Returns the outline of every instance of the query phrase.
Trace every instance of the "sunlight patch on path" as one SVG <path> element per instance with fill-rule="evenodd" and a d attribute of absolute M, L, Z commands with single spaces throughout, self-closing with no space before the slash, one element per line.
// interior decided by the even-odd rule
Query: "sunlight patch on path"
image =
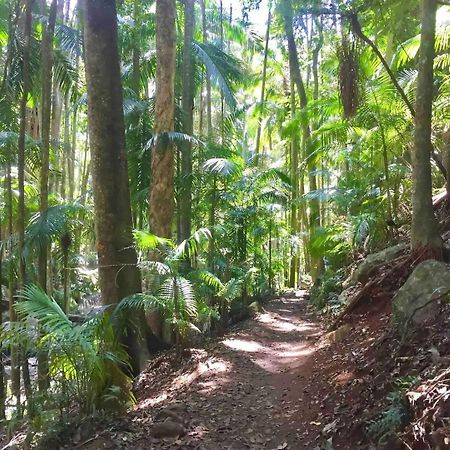
<path fill-rule="evenodd" d="M 185 373 L 173 379 L 169 388 L 157 396 L 148 398 L 139 404 L 136 409 L 144 409 L 160 405 L 173 395 L 196 382 L 202 385 L 201 380 L 213 377 L 213 381 L 207 381 L 203 382 L 206 391 L 211 392 L 222 387 L 231 381 L 228 375 L 233 371 L 233 364 L 229 361 L 217 358 L 213 358 L 203 362 L 199 362 L 196 369 L 189 373 Z"/>
<path fill-rule="evenodd" d="M 236 339 L 232 338 L 233 339 L 227 339 L 222 342 L 225 346 L 231 349 L 244 352 L 253 353 L 264 351 L 265 347 L 255 341 L 251 340 Z"/>
<path fill-rule="evenodd" d="M 286 333 L 297 332 L 301 333 L 310 331 L 315 328 L 310 324 L 302 322 L 294 322 L 289 318 L 281 318 L 271 313 L 266 313 L 261 315 L 258 319 L 259 322 L 269 326 L 268 327 L 275 331 L 285 332 Z"/>
<path fill-rule="evenodd" d="M 316 349 L 312 341 L 321 332 L 316 324 L 304 320 L 297 308 L 299 301 L 298 297 L 279 300 L 283 306 L 274 310 L 268 310 L 257 317 L 251 330 L 233 337 L 229 337 L 221 342 L 225 347 L 241 355 L 248 355 L 249 360 L 266 372 L 272 374 L 281 373 L 299 368 L 307 362 Z"/>

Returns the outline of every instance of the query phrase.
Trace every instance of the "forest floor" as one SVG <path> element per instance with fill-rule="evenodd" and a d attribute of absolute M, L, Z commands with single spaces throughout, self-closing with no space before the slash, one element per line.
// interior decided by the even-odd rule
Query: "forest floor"
<path fill-rule="evenodd" d="M 394 390 L 399 377 L 422 374 L 429 369 L 431 362 L 429 348 L 436 345 L 441 354 L 450 354 L 448 313 L 441 316 L 444 322 L 428 328 L 400 350 L 390 326 L 389 302 L 370 302 L 363 307 L 364 311 L 354 312 L 345 325 L 329 334 L 306 301 L 305 292 L 300 294 L 281 297 L 267 303 L 263 312 L 230 328 L 224 337 L 210 340 L 203 349 L 193 349 L 181 360 L 170 350 L 154 360 L 135 383 L 136 405 L 126 416 L 113 422 L 80 427 L 69 445 L 64 448 L 89 450 L 106 449 L 133 449 L 264 450 L 299 450 L 370 449 L 375 447 L 367 437 L 367 428 L 387 407 L 386 395 Z M 385 449 L 403 448 L 397 443 L 387 442 Z"/>

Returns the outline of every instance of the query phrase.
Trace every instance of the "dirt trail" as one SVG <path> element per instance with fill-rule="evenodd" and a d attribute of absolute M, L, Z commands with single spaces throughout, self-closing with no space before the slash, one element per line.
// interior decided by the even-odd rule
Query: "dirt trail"
<path fill-rule="evenodd" d="M 299 411 L 304 408 L 301 401 L 302 391 L 302 380 L 307 379 L 311 369 L 311 356 L 315 350 L 315 343 L 320 333 L 320 327 L 307 312 L 305 301 L 298 298 L 286 298 L 272 302 L 267 308 L 266 312 L 253 321 L 247 322 L 239 329 L 233 331 L 220 343 L 223 348 L 222 356 L 228 369 L 218 376 L 213 376 L 208 380 L 200 381 L 193 400 L 196 408 L 195 415 L 203 420 L 208 428 L 216 431 L 205 439 L 206 448 L 242 449 L 247 448 L 303 448 L 302 441 L 304 429 L 302 424 L 298 422 Z"/>
<path fill-rule="evenodd" d="M 212 450 L 225 449 L 313 449 L 319 442 L 311 442 L 309 435 L 320 408 L 319 401 L 315 401 L 316 393 L 308 392 L 309 381 L 313 375 L 314 357 L 318 340 L 323 332 L 320 325 L 307 308 L 307 302 L 301 297 L 275 299 L 267 305 L 265 311 L 256 318 L 239 324 L 230 330 L 224 338 L 207 350 L 208 356 L 201 361 L 194 372 L 181 371 L 173 378 L 170 386 L 155 386 L 149 379 L 148 384 L 153 394 L 141 395 L 141 400 L 135 411 L 135 420 L 143 425 L 149 411 L 162 407 L 173 401 L 186 405 L 189 417 L 188 435 L 175 441 L 155 443 L 151 448 L 192 448 Z"/>
<path fill-rule="evenodd" d="M 356 329 L 337 345 L 325 345 L 324 330 L 302 296 L 273 299 L 256 318 L 242 322 L 231 328 L 223 338 L 210 340 L 203 349 L 194 349 L 181 360 L 171 351 L 155 359 L 136 382 L 137 405 L 123 418 L 105 426 L 97 424 L 90 434 L 80 433 L 80 437 L 66 448 L 89 450 L 105 449 L 162 450 L 294 450 L 367 449 L 361 438 L 360 425 L 363 408 L 356 400 L 362 396 L 371 397 L 363 389 L 371 389 L 373 379 L 362 380 L 356 373 L 355 359 L 358 355 L 358 348 L 373 341 L 370 328 Z M 167 424 L 167 420 L 184 431 L 181 436 L 176 432 L 170 437 L 155 434 L 155 430 Z M 373 322 L 376 330 L 386 323 L 385 319 L 376 318 Z"/>

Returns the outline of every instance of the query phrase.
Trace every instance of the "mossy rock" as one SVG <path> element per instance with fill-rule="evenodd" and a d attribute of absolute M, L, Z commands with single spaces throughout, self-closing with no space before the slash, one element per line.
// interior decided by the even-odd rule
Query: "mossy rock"
<path fill-rule="evenodd" d="M 402 243 L 385 249 L 379 252 L 372 254 L 368 255 L 362 263 L 358 267 L 352 275 L 349 285 L 353 285 L 359 282 L 365 283 L 370 275 L 372 271 L 381 265 L 389 262 L 395 259 L 400 256 L 408 249 L 407 245 Z"/>
<path fill-rule="evenodd" d="M 439 313 L 438 302 L 432 302 L 433 298 L 438 298 L 446 292 L 450 291 L 450 271 L 449 266 L 442 262 L 434 260 L 427 260 L 418 265 L 402 287 L 398 291 L 392 301 L 393 317 L 394 325 L 401 330 L 411 322 L 412 325 L 419 325 L 436 317 Z"/>

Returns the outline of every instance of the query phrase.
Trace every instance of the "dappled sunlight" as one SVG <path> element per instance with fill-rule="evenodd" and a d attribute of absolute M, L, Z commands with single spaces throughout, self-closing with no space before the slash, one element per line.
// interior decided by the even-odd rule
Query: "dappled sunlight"
<path fill-rule="evenodd" d="M 227 347 L 235 350 L 252 353 L 258 352 L 264 350 L 263 346 L 257 342 L 253 341 L 248 341 L 240 339 L 226 339 L 221 343 Z"/>
<path fill-rule="evenodd" d="M 314 329 L 313 325 L 306 323 L 295 323 L 292 319 L 288 319 L 276 317 L 269 313 L 266 313 L 261 315 L 258 319 L 258 321 L 266 325 L 273 330 L 287 333 L 296 332 L 304 333 Z"/>
<path fill-rule="evenodd" d="M 151 407 L 157 407 L 161 405 L 169 399 L 175 396 L 177 392 L 181 391 L 195 383 L 202 387 L 198 392 L 207 393 L 211 393 L 220 387 L 222 387 L 231 381 L 228 375 L 232 372 L 233 364 L 229 361 L 217 358 L 212 358 L 203 362 L 199 362 L 195 370 L 180 375 L 172 380 L 171 384 L 160 394 L 156 396 L 148 398 L 136 406 L 135 410 L 142 410 Z M 210 376 L 214 379 L 209 380 Z"/>
<path fill-rule="evenodd" d="M 310 344 L 320 333 L 320 328 L 313 323 L 299 320 L 298 315 L 294 312 L 298 307 L 299 301 L 296 297 L 292 299 L 283 299 L 279 302 L 287 306 L 281 309 L 277 309 L 276 312 L 268 311 L 259 315 L 255 321 L 251 336 L 241 333 L 235 337 L 227 338 L 221 342 L 225 347 L 239 353 L 248 355 L 249 360 L 266 372 L 273 374 L 301 367 L 316 350 L 315 346 Z M 212 383 L 208 388 L 215 389 Z"/>

